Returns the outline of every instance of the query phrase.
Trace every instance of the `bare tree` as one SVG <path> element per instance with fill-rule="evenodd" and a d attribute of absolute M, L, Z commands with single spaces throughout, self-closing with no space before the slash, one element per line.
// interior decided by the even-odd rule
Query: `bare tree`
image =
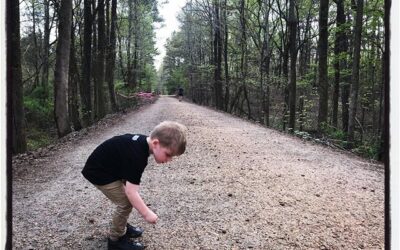
<path fill-rule="evenodd" d="M 96 113 L 95 115 L 96 119 L 100 119 L 104 117 L 106 112 L 105 107 L 104 87 L 105 71 L 105 49 L 106 45 L 105 38 L 105 13 L 104 8 L 105 10 L 104 0 L 98 0 L 97 13 L 98 11 L 98 23 L 97 21 L 98 29 L 97 52 L 95 73 L 96 77 L 95 88 L 95 101 L 96 99 L 95 107 Z"/>
<path fill-rule="evenodd" d="M 349 146 L 352 147 L 354 140 L 354 134 L 356 118 L 358 98 L 359 86 L 359 75 L 360 63 L 361 41 L 362 28 L 363 8 L 363 4 L 364 4 L 363 0 L 357 0 L 356 13 L 356 17 L 354 23 L 354 38 L 353 43 L 354 45 L 353 50 L 353 54 L 351 86 L 350 98 L 349 111 L 348 134 L 348 138 Z"/>
<path fill-rule="evenodd" d="M 213 49 L 214 53 L 214 83 L 215 99 L 216 107 L 221 110 L 223 109 L 223 105 L 222 82 L 221 74 L 222 68 L 222 48 L 221 29 L 220 6 L 219 0 L 213 0 L 214 10 L 214 39 Z"/>
<path fill-rule="evenodd" d="M 61 5 L 59 11 L 59 21 L 58 28 L 59 32 L 56 53 L 56 62 L 54 74 L 54 113 L 58 136 L 62 137 L 71 132 L 71 128 L 69 123 L 67 95 L 69 70 L 70 47 L 71 39 L 71 22 L 72 4 L 72 0 L 61 0 Z"/>
<path fill-rule="evenodd" d="M 319 32 L 318 53 L 319 57 L 318 74 L 319 98 L 318 128 L 321 133 L 321 125 L 327 122 L 328 110 L 328 76 L 327 67 L 328 45 L 328 20 L 329 0 L 320 0 L 319 19 Z"/>
<path fill-rule="evenodd" d="M 290 0 L 289 7 L 289 18 L 288 22 L 289 30 L 289 41 L 290 63 L 289 89 L 289 107 L 290 113 L 289 118 L 289 122 L 288 126 L 292 129 L 292 133 L 295 128 L 296 108 L 296 73 L 297 51 L 296 35 L 297 29 L 297 20 L 295 12 L 295 0 Z"/>
<path fill-rule="evenodd" d="M 69 68 L 68 91 L 68 102 L 69 118 L 72 123 L 73 127 L 75 131 L 80 130 L 82 127 L 79 117 L 78 91 L 79 75 L 76 57 L 75 48 L 75 28 L 72 20 L 71 25 L 71 36 L 70 55 Z M 75 15 L 72 11 L 72 17 Z"/>
<path fill-rule="evenodd" d="M 336 22 L 337 30 L 335 40 L 335 47 L 334 51 L 335 55 L 335 64 L 334 62 L 335 73 L 334 88 L 332 102 L 332 125 L 337 127 L 338 117 L 338 102 L 339 96 L 340 82 L 343 82 L 342 93 L 342 126 L 343 130 L 347 131 L 348 115 L 349 81 L 349 77 L 341 72 L 346 68 L 347 60 L 345 54 L 347 52 L 348 48 L 347 36 L 345 27 L 346 21 L 346 17 L 344 11 L 344 4 L 343 0 L 336 0 L 337 9 L 336 18 Z"/>
<path fill-rule="evenodd" d="M 50 40 L 50 34 L 51 30 L 50 25 L 50 1 L 48 0 L 44 0 L 44 8 L 45 6 L 44 15 L 45 13 L 44 36 L 42 54 L 42 76 L 41 83 L 44 89 L 45 96 L 47 99 L 48 95 L 48 84 L 49 70 Z"/>
<path fill-rule="evenodd" d="M 107 48 L 106 73 L 106 80 L 108 84 L 109 93 L 111 105 L 111 107 L 114 112 L 118 110 L 118 109 L 115 96 L 114 85 L 114 79 L 115 61 L 116 55 L 115 57 L 116 49 L 116 32 L 117 10 L 117 0 L 112 0 L 111 7 L 111 25 L 110 29 L 109 42 Z M 108 17 L 108 12 L 107 15 Z"/>
<path fill-rule="evenodd" d="M 12 153 L 20 153 L 25 152 L 27 148 L 26 137 L 26 129 L 24 121 L 25 119 L 23 104 L 23 89 L 22 78 L 21 59 L 20 36 L 20 29 L 19 2 L 15 0 L 7 0 L 6 8 L 7 32 L 7 84 L 10 89 L 12 110 L 11 115 L 12 119 L 11 124 L 12 128 L 11 132 L 12 144 Z"/>
<path fill-rule="evenodd" d="M 92 120 L 91 118 L 92 114 L 91 82 L 92 54 L 92 19 L 93 19 L 91 10 L 92 0 L 84 0 L 84 24 L 83 47 L 82 70 L 82 74 L 80 88 L 80 92 L 82 107 L 82 119 L 85 127 L 91 124 Z"/>

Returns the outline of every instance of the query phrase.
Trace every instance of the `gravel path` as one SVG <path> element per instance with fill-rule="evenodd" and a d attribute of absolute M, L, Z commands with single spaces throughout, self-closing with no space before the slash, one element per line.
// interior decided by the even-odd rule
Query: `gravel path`
<path fill-rule="evenodd" d="M 112 211 L 111 203 L 96 189 L 81 176 L 80 172 L 89 154 L 101 142 L 115 135 L 130 132 L 147 133 L 162 120 L 174 120 L 184 124 L 189 128 L 187 152 L 168 164 L 156 165 L 152 157 L 143 175 L 141 193 L 147 204 L 158 213 L 160 219 L 157 225 L 149 225 L 134 211 L 129 221 L 144 228 L 145 232 L 140 241 L 150 249 L 382 249 L 384 245 L 384 170 L 382 165 L 370 162 L 357 157 L 293 137 L 226 114 L 168 97 L 160 97 L 158 101 L 139 110 L 118 116 L 101 127 L 87 131 L 83 135 L 48 148 L 49 152 L 41 151 L 15 158 L 13 164 L 13 249 L 107 249 L 106 238 Z"/>

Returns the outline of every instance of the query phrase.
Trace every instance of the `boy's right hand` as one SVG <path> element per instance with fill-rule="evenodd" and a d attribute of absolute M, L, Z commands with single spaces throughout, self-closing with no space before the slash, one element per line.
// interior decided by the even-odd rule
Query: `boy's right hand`
<path fill-rule="evenodd" d="M 157 222 L 158 218 L 158 217 L 153 211 L 149 209 L 145 216 L 144 217 L 145 220 L 150 223 L 155 224 Z"/>

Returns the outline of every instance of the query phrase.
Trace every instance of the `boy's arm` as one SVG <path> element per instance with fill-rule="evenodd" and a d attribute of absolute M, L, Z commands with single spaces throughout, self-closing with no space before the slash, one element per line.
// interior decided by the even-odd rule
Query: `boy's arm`
<path fill-rule="evenodd" d="M 152 223 L 156 223 L 157 221 L 158 217 L 144 202 L 139 193 L 139 189 L 140 187 L 139 185 L 133 184 L 128 181 L 126 181 L 125 192 L 129 200 L 132 205 L 143 217 L 147 222 Z"/>

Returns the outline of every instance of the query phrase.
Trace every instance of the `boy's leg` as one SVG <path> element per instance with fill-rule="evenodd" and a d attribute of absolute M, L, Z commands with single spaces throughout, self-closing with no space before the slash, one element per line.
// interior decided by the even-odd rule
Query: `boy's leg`
<path fill-rule="evenodd" d="M 121 236 L 125 235 L 126 229 L 127 221 L 132 210 L 132 206 L 125 194 L 124 186 L 121 181 L 116 181 L 109 184 L 100 186 L 96 186 L 99 190 L 103 192 L 103 194 L 115 204 L 118 205 L 114 213 L 113 218 L 112 224 L 110 232 L 110 240 L 116 240 Z"/>

